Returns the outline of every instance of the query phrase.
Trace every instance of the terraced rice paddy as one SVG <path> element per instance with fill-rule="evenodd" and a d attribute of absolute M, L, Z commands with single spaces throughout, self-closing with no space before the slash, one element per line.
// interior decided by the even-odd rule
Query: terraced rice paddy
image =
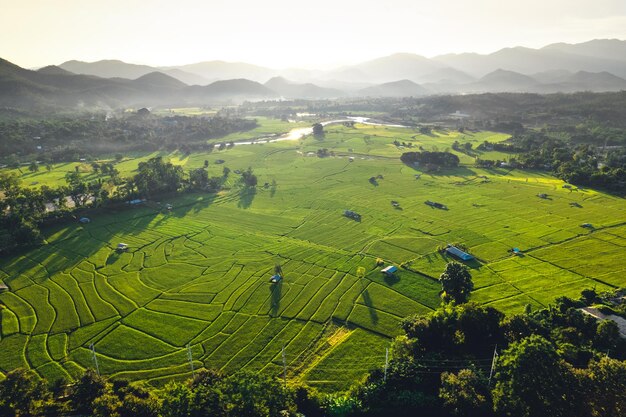
<path fill-rule="evenodd" d="M 369 369 L 382 365 L 391 338 L 400 332 L 400 319 L 411 314 L 424 314 L 439 305 L 437 278 L 449 260 L 436 251 L 437 246 L 460 241 L 480 260 L 471 265 L 476 288 L 471 299 L 510 312 L 521 311 L 525 305 L 545 306 L 560 295 L 577 296 L 583 288 L 595 287 L 598 291 L 626 285 L 623 257 L 626 244 L 626 206 L 624 200 L 591 190 L 564 190 L 562 182 L 544 173 L 475 169 L 466 155 L 461 156 L 464 167 L 433 176 L 401 164 L 393 139 L 444 150 L 454 141 L 504 140 L 506 136 L 486 132 L 471 136 L 454 133 L 422 136 L 410 130 L 359 125 L 355 128 L 328 127 L 326 139 L 244 146 L 211 154 L 171 155 L 187 169 L 199 167 L 208 158 L 210 175 L 220 175 L 223 166 L 212 163 L 221 158 L 231 170 L 253 167 L 261 185 L 255 190 L 242 190 L 232 172 L 225 191 L 218 194 L 187 194 L 160 202 L 174 204 L 172 212 L 161 212 L 155 201 L 137 208 L 92 215 L 90 225 L 67 224 L 47 231 L 47 244 L 25 254 L 0 261 L 0 277 L 11 289 L 1 294 L 0 371 L 27 365 L 49 379 L 74 376 L 93 364 L 89 344 L 94 344 L 101 372 L 115 377 L 146 380 L 155 385 L 190 375 L 186 347 L 189 343 L 195 368 L 245 369 L 283 374 L 283 347 L 288 378 L 326 389 L 345 389 Z M 404 265 L 394 279 L 385 278 L 374 264 L 381 257 L 389 264 Z M 269 284 L 275 263 L 281 263 L 285 279 L 279 284 Z M 319 148 L 328 148 L 337 154 L 329 159 L 305 156 Z M 360 223 L 342 216 L 346 208 L 363 215 Z M 450 210 L 438 210 L 423 203 L 428 200 L 444 203 Z M 130 251 L 118 254 L 114 249 L 120 241 L 129 244 Z M 525 254 L 514 258 L 507 250 L 518 246 Z M 382 174 L 375 187 L 367 179 Z M 580 223 L 593 223 L 594 231 L 580 227 Z M 358 267 L 365 267 L 365 277 L 356 276 Z M 399 201 L 400 208 L 392 207 L 390 200 Z"/>

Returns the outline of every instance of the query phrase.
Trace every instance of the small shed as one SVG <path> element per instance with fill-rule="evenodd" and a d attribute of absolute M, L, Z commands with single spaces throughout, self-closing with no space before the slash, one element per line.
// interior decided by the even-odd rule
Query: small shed
<path fill-rule="evenodd" d="M 118 251 L 124 251 L 128 250 L 129 246 L 128 244 L 124 243 L 118 243 L 117 248 Z"/>
<path fill-rule="evenodd" d="M 469 261 L 474 259 L 475 258 L 471 255 L 454 246 L 450 245 L 448 245 L 446 249 L 447 253 L 456 257 L 464 261 Z"/>
<path fill-rule="evenodd" d="M 349 210 L 345 210 L 344 212 L 344 216 L 360 222 L 361 220 L 361 215 L 353 211 Z"/>
<path fill-rule="evenodd" d="M 398 269 L 395 265 L 391 265 L 381 269 L 381 271 L 382 273 L 388 276 L 390 276 L 394 274 L 394 273 L 398 271 Z"/>
<path fill-rule="evenodd" d="M 274 274 L 270 279 L 270 282 L 273 283 L 277 283 L 281 281 L 282 280 L 282 276 L 278 274 Z"/>
<path fill-rule="evenodd" d="M 85 217 L 81 217 L 79 220 L 79 222 L 84 224 L 89 223 L 92 221 L 89 218 Z"/>
<path fill-rule="evenodd" d="M 543 199 L 547 199 L 548 195 L 544 193 L 539 194 L 537 195 L 538 197 Z"/>

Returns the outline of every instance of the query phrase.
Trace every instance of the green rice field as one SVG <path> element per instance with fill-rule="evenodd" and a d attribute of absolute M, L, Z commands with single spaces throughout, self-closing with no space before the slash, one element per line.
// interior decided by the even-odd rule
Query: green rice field
<path fill-rule="evenodd" d="M 451 259 L 437 252 L 437 247 L 452 242 L 463 243 L 478 260 L 469 265 L 476 287 L 470 299 L 509 313 L 521 312 L 527 305 L 546 306 L 561 295 L 577 297 L 582 289 L 594 287 L 599 291 L 626 286 L 626 266 L 621 262 L 626 252 L 626 205 L 624 199 L 589 189 L 563 188 L 563 182 L 543 172 L 473 168 L 473 159 L 460 153 L 462 167 L 432 175 L 402 164 L 399 157 L 404 150 L 392 145 L 395 139 L 428 149 L 448 149 L 455 140 L 479 143 L 505 140 L 508 136 L 491 132 L 465 133 L 439 131 L 427 136 L 410 129 L 358 125 L 326 127 L 326 138 L 239 146 L 232 149 L 188 155 L 162 154 L 188 169 L 200 167 L 209 159 L 209 175 L 220 175 L 225 165 L 234 171 L 252 167 L 260 182 L 256 189 L 243 189 L 233 171 L 220 194 L 186 194 L 138 207 L 91 215 L 91 224 L 67 224 L 44 230 L 47 244 L 24 254 L 0 260 L 0 279 L 11 288 L 1 294 L 0 373 L 25 366 L 50 379 L 72 378 L 94 364 L 90 344 L 94 346 L 101 374 L 132 380 L 144 380 L 155 386 L 191 375 L 188 348 L 195 368 L 261 371 L 283 376 L 283 353 L 288 379 L 326 390 L 345 390 L 370 369 L 382 366 L 392 337 L 400 334 L 400 319 L 412 314 L 425 314 L 440 305 L 438 277 Z M 376 266 L 376 258 L 401 267 L 395 278 L 386 278 Z M 151 155 L 138 155 L 119 164 L 123 176 L 132 175 L 137 163 Z M 284 280 L 278 284 L 268 282 L 277 263 L 282 265 Z M 324 159 L 308 154 L 325 147 L 336 154 Z M 361 223 L 342 216 L 346 208 L 362 215 Z M 449 210 L 440 210 L 424 204 L 427 199 L 445 204 Z M 129 252 L 119 253 L 114 249 L 121 242 L 129 244 Z M 159 210 L 165 202 L 174 205 L 171 213 Z M 518 247 L 524 255 L 512 256 L 508 250 Z M 366 268 L 365 277 L 356 276 L 358 267 Z M 595 229 L 581 228 L 581 223 L 592 223 Z M 488 153 L 481 158 L 508 158 Z M 376 186 L 368 178 L 380 175 Z"/>

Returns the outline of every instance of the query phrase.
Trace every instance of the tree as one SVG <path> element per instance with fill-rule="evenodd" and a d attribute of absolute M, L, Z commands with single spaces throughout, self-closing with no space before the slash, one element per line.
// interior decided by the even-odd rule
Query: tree
<path fill-rule="evenodd" d="M 198 189 L 203 189 L 207 187 L 209 179 L 208 176 L 208 172 L 203 168 L 198 168 L 193 170 L 189 172 L 189 177 L 190 187 Z"/>
<path fill-rule="evenodd" d="M 162 417 L 187 417 L 191 415 L 191 407 L 193 392 L 188 385 L 177 383 L 171 383 L 165 386 L 163 394 L 163 400 L 160 409 L 160 413 Z"/>
<path fill-rule="evenodd" d="M 247 170 L 242 173 L 242 176 L 244 184 L 248 187 L 254 187 L 258 184 L 258 180 L 255 174 L 254 176 L 251 166 Z"/>
<path fill-rule="evenodd" d="M 598 361 L 592 361 L 589 365 L 584 383 L 592 389 L 586 397 L 590 404 L 591 412 L 594 417 L 604 417 L 621 416 L 626 415 L 626 362 L 613 359 L 607 357 L 603 357 Z"/>
<path fill-rule="evenodd" d="M 204 168 L 208 168 L 209 164 L 209 161 L 208 160 L 204 160 Z"/>
<path fill-rule="evenodd" d="M 97 374 L 93 369 L 87 369 L 80 379 L 76 383 L 72 388 L 70 395 L 70 401 L 76 412 L 80 414 L 89 414 L 93 412 L 94 401 L 99 397 L 103 396 L 107 391 L 107 384 L 105 379 Z"/>
<path fill-rule="evenodd" d="M 39 166 L 36 161 L 35 163 L 34 161 L 29 165 L 28 170 L 33 173 L 39 171 Z"/>
<path fill-rule="evenodd" d="M 570 367 L 560 361 L 554 346 L 547 340 L 540 336 L 534 335 L 513 344 L 506 350 L 501 355 L 497 365 L 495 378 L 497 382 L 493 392 L 494 407 L 495 411 L 507 416 L 524 417 L 549 416 L 558 417 L 575 416 L 582 407 L 576 400 L 584 401 L 580 392 L 579 384 Z"/>
<path fill-rule="evenodd" d="M 477 371 L 470 369 L 462 369 L 457 374 L 445 372 L 441 376 L 441 387 L 439 393 L 439 398 L 443 401 L 443 405 L 452 415 L 459 416 L 487 416 L 491 414 L 491 394 L 488 385 L 487 379 Z"/>
<path fill-rule="evenodd" d="M 320 123 L 315 123 L 313 126 L 313 134 L 315 138 L 319 139 L 323 138 L 325 134 L 323 125 Z"/>
<path fill-rule="evenodd" d="M 0 382 L 0 415 L 8 417 L 13 416 L 30 416 L 39 414 L 43 405 L 43 401 L 47 399 L 49 395 L 45 382 L 39 379 L 33 372 L 19 368 L 6 374 L 6 378 Z"/>
<path fill-rule="evenodd" d="M 445 302 L 453 301 L 458 304 L 466 302 L 469 298 L 470 293 L 474 287 L 471 276 L 466 266 L 456 262 L 448 263 L 444 272 L 440 276 L 440 280 L 442 287 L 442 297 Z"/>
<path fill-rule="evenodd" d="M 595 347 L 599 350 L 603 351 L 614 350 L 617 346 L 620 341 L 620 334 L 618 325 L 614 321 L 610 320 L 604 320 L 599 323 L 596 330 L 596 334 L 593 342 Z"/>

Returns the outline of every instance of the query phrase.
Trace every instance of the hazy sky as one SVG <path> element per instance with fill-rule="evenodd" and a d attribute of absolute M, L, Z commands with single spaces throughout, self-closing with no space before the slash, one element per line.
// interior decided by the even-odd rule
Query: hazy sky
<path fill-rule="evenodd" d="M 302 66 L 323 68 L 338 64 L 353 63 L 397 52 L 411 52 L 429 56 L 453 52 L 473 52 L 488 53 L 507 46 L 540 47 L 553 42 L 579 42 L 597 38 L 626 38 L 626 0 L 434 0 L 315 0 L 306 2 L 291 0 L 0 0 L 0 56 L 24 67 L 58 64 L 71 59 L 90 61 L 115 58 L 129 62 L 156 65 L 174 65 L 217 59 L 248 62 L 274 67 Z"/>

